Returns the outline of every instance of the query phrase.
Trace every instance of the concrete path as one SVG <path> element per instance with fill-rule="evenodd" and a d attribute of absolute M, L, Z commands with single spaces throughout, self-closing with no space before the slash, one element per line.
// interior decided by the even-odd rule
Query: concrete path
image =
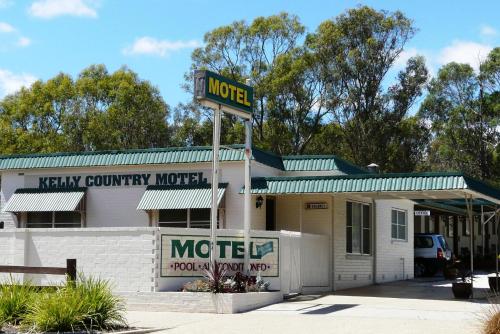
<path fill-rule="evenodd" d="M 164 333 L 311 333 L 359 334 L 364 333 L 376 334 L 434 333 L 473 334 L 480 333 L 480 320 L 490 306 L 485 298 L 466 301 L 454 300 L 451 294 L 451 283 L 434 279 L 407 281 L 348 290 L 321 296 L 307 295 L 242 314 L 227 315 L 157 312 L 128 312 L 127 316 L 131 325 L 143 327 L 158 327 L 165 328 Z M 479 277 L 477 284 L 478 288 L 486 288 L 484 277 Z M 476 291 L 477 296 L 484 297 L 485 289 Z"/>

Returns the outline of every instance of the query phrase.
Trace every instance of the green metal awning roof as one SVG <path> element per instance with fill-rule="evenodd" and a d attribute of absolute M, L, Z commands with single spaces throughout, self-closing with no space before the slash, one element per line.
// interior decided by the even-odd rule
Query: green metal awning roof
<path fill-rule="evenodd" d="M 297 155 L 293 156 L 282 156 L 285 171 L 330 171 L 337 170 L 345 174 L 366 174 L 368 171 L 353 164 L 334 155 Z"/>
<path fill-rule="evenodd" d="M 149 210 L 172 209 L 190 209 L 211 208 L 211 199 L 212 193 L 210 184 L 205 185 L 185 186 L 148 186 L 136 210 Z M 218 205 L 219 205 L 224 195 L 227 183 L 220 183 L 218 189 Z"/>
<path fill-rule="evenodd" d="M 112 166 L 133 165 L 149 165 L 187 163 L 195 163 L 210 162 L 212 159 L 212 147 L 208 146 L 194 146 L 192 147 L 181 147 L 125 150 L 84 152 L 52 153 L 11 155 L 0 156 L 0 170 L 52 168 L 77 167 Z M 252 159 L 258 162 L 280 170 L 284 169 L 281 157 L 254 147 L 252 151 L 253 154 Z M 245 158 L 245 152 L 244 145 L 231 145 L 221 147 L 219 157 L 220 161 L 224 162 L 235 161 L 243 161 Z"/>
<path fill-rule="evenodd" d="M 457 207 L 452 205 L 443 204 L 442 202 L 429 200 L 415 200 L 416 204 L 415 206 L 420 208 L 420 207 L 428 209 L 436 210 L 437 211 L 450 213 L 452 214 L 466 216 L 467 214 L 467 210 L 462 208 Z M 476 212 L 473 213 L 476 214 Z"/>
<path fill-rule="evenodd" d="M 3 211 L 10 212 L 41 212 L 64 211 L 75 211 L 78 207 L 83 197 L 84 197 L 86 188 L 73 188 L 57 189 L 41 190 L 37 188 L 22 188 L 17 190 L 10 198 Z"/>
<path fill-rule="evenodd" d="M 373 193 L 382 195 L 390 193 L 396 197 L 405 194 L 407 198 L 433 199 L 441 193 L 443 198 L 460 198 L 459 194 L 466 192 L 477 198 L 482 198 L 495 203 L 500 203 L 500 190 L 479 181 L 470 178 L 460 173 L 395 173 L 391 174 L 366 174 L 331 176 L 291 177 L 269 177 L 252 179 L 252 194 L 301 194 L 324 193 L 361 193 L 366 195 Z"/>

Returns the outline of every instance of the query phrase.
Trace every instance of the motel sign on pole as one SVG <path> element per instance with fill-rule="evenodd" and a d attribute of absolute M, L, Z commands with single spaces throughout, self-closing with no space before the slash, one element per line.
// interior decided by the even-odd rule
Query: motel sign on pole
<path fill-rule="evenodd" d="M 214 265 L 215 257 L 218 203 L 219 163 L 220 133 L 221 110 L 225 112 L 241 117 L 245 120 L 245 180 L 244 203 L 244 270 L 249 271 L 250 245 L 250 236 L 251 196 L 250 191 L 251 183 L 250 162 L 252 154 L 251 147 L 253 96 L 253 88 L 235 81 L 206 70 L 200 70 L 194 72 L 194 89 L 195 99 L 204 106 L 214 109 L 213 136 L 212 181 L 212 190 L 210 242 L 210 265 Z"/>

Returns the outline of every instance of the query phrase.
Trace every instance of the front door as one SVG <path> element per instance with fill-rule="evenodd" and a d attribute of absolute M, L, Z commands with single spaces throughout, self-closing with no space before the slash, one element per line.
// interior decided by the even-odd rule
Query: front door
<path fill-rule="evenodd" d="M 271 197 L 266 197 L 266 230 L 271 231 L 275 231 L 276 229 L 275 216 L 275 198 Z"/>

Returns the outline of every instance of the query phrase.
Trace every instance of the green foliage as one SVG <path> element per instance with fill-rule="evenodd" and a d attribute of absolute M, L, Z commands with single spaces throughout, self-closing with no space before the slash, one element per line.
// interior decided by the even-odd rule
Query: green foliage
<path fill-rule="evenodd" d="M 80 277 L 77 282 L 69 282 L 64 286 L 53 289 L 46 289 L 38 290 L 29 283 L 22 283 L 12 280 L 0 287 L 0 328 L 5 324 L 16 326 L 20 326 L 25 330 L 41 332 L 52 332 L 86 330 L 110 330 L 116 328 L 126 327 L 126 322 L 123 316 L 124 304 L 121 299 L 113 295 L 108 282 L 98 279 Z"/>
<path fill-rule="evenodd" d="M 34 299 L 36 292 L 35 288 L 29 282 L 22 284 L 11 277 L 10 280 L 3 282 L 0 286 L 0 330 L 2 325 L 6 324 L 15 326 L 20 324 L 25 318 L 30 306 Z"/>
<path fill-rule="evenodd" d="M 208 269 L 204 269 L 203 274 L 208 282 L 211 293 L 220 293 L 224 292 L 224 281 L 226 277 L 227 271 L 223 267 L 223 266 L 216 261 L 210 264 Z"/>
<path fill-rule="evenodd" d="M 389 77 L 406 44 L 417 31 L 412 21 L 399 11 L 391 12 L 360 5 L 322 23 L 309 35 L 297 16 L 286 13 L 256 18 L 251 22 L 239 21 L 213 29 L 205 34 L 203 46 L 193 51 L 190 71 L 185 76 L 185 90 L 192 91 L 192 69 L 208 69 L 242 82 L 249 79 L 254 87 L 253 141 L 255 145 L 279 154 L 336 154 L 361 166 L 376 162 L 386 172 L 406 172 L 418 170 L 461 170 L 473 176 L 500 184 L 500 48 L 495 48 L 481 64 L 478 74 L 469 65 L 452 63 L 443 66 L 430 82 L 424 58 L 420 56 L 410 58 L 392 81 Z M 169 127 L 169 109 L 156 88 L 125 67 L 111 74 L 103 65 L 92 65 L 74 78 L 62 73 L 44 83 L 40 81 L 0 101 L 0 154 L 39 152 L 74 151 L 175 146 L 208 145 L 212 143 L 212 111 L 193 102 L 177 106 Z M 244 141 L 244 125 L 237 117 L 225 114 L 222 118 L 221 144 L 240 143 Z M 416 116 L 409 115 L 427 85 L 428 93 Z"/>
<path fill-rule="evenodd" d="M 242 82 L 249 78 L 254 88 L 254 128 L 255 132 L 254 141 L 258 144 L 265 144 L 266 133 L 264 129 L 269 113 L 267 103 L 272 83 L 270 79 L 278 57 L 286 54 L 295 48 L 304 34 L 305 29 L 296 16 L 285 13 L 265 17 L 257 17 L 250 23 L 243 21 L 236 21 L 229 25 L 219 27 L 205 34 L 203 47 L 193 50 L 191 70 L 186 76 L 186 83 L 185 87 L 188 91 L 192 91 L 192 69 L 208 69 Z M 209 118 L 208 110 L 194 104 L 182 105 L 188 117 L 193 118 L 201 116 Z M 228 130 L 236 123 L 236 119 L 232 117 L 227 117 Z M 222 131 L 222 137 L 221 142 L 229 142 L 230 138 L 224 138 L 228 132 Z"/>
<path fill-rule="evenodd" d="M 25 319 L 21 324 L 24 329 L 41 332 L 75 331 L 84 327 L 84 320 L 86 316 L 82 301 L 74 289 L 62 288 L 53 293 L 42 293 L 37 297 Z"/>
<path fill-rule="evenodd" d="M 437 170 L 460 170 L 472 176 L 485 180 L 500 181 L 500 172 L 498 160 L 498 151 L 500 136 L 499 128 L 500 120 L 500 59 L 500 48 L 496 48 L 489 54 L 487 59 L 481 64 L 479 73 L 476 73 L 470 65 L 466 64 L 451 63 L 443 66 L 439 71 L 437 77 L 432 80 L 429 85 L 429 93 L 420 108 L 419 115 L 431 125 L 431 132 L 434 139 L 429 150 L 429 163 L 431 168 Z"/>
<path fill-rule="evenodd" d="M 67 288 L 73 289 L 82 302 L 82 308 L 86 316 L 84 319 L 85 328 L 89 328 L 102 330 L 111 329 L 119 327 L 124 327 L 126 323 L 123 313 L 125 310 L 125 306 L 122 300 L 113 294 L 110 287 L 109 282 L 101 279 L 89 278 L 83 278 L 82 276 L 75 286 L 68 286 Z"/>
<path fill-rule="evenodd" d="M 31 330 L 47 332 L 62 331 L 89 330 L 107 330 L 126 326 L 126 322 L 123 316 L 124 306 L 123 301 L 119 298 L 113 295 L 108 282 L 100 279 L 88 278 L 80 277 L 77 282 L 69 282 L 63 287 L 52 293 L 42 293 L 35 301 L 30 309 L 28 314 L 22 324 L 23 327 Z"/>
<path fill-rule="evenodd" d="M 76 80 L 62 73 L 45 82 L 37 81 L 29 88 L 24 88 L 0 101 L 0 154 L 98 150 L 154 147 L 168 145 L 168 129 L 167 125 L 168 107 L 160 96 L 159 91 L 148 82 L 138 78 L 137 74 L 125 67 L 113 73 L 109 73 L 103 65 L 93 65 L 81 72 Z"/>
<path fill-rule="evenodd" d="M 408 124 L 403 124 L 417 97 L 420 96 L 428 75 L 423 58 L 419 57 L 410 58 L 405 68 L 399 73 L 394 84 L 385 90 L 383 83 L 388 73 L 403 50 L 405 43 L 416 33 L 412 22 L 399 11 L 393 12 L 380 11 L 365 6 L 351 9 L 335 18 L 321 23 L 315 33 L 308 35 L 306 44 L 316 55 L 321 73 L 321 78 L 325 81 L 326 93 L 323 98 L 327 100 L 325 105 L 330 110 L 333 122 L 339 124 L 345 146 L 346 156 L 351 158 L 358 165 L 365 166 L 372 162 L 376 162 L 385 170 L 412 170 L 415 166 L 415 160 L 410 160 L 406 166 L 398 166 L 400 153 L 390 152 L 400 145 L 412 145 L 411 141 L 403 136 L 409 132 Z M 414 147 L 406 147 L 402 151 L 412 151 Z M 409 131 L 415 134 L 419 131 Z M 419 142 L 425 138 L 420 137 Z"/>

